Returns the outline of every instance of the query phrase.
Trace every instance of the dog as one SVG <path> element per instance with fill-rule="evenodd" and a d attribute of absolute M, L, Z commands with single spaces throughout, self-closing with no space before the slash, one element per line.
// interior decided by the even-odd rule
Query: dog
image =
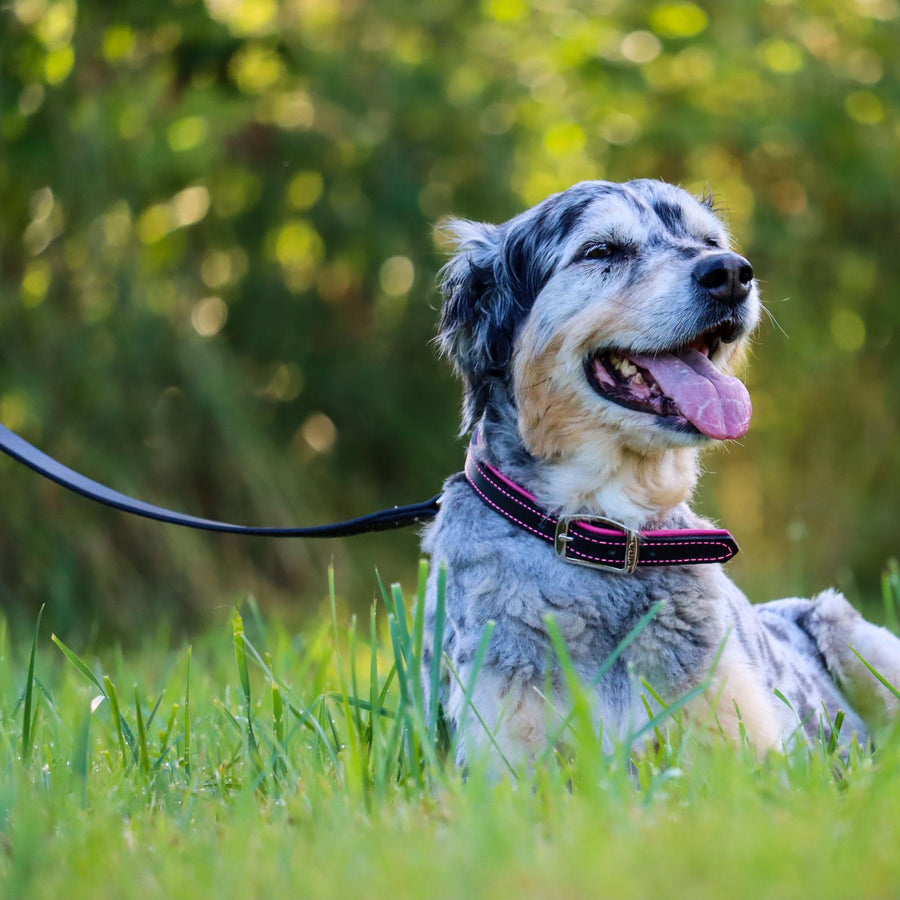
<path fill-rule="evenodd" d="M 695 691 L 683 715 L 737 743 L 747 738 L 761 754 L 835 734 L 841 745 L 869 741 L 872 729 L 896 712 L 896 698 L 862 663 L 853 648 L 892 684 L 900 684 L 900 639 L 864 619 L 837 590 L 753 606 L 721 567 L 730 536 L 690 510 L 702 449 L 744 435 L 752 413 L 747 389 L 731 372 L 740 362 L 760 317 L 761 303 L 751 264 L 732 249 L 731 238 L 712 201 L 661 181 L 637 180 L 624 183 L 584 181 L 500 225 L 453 219 L 445 227 L 456 249 L 439 276 L 444 298 L 437 341 L 464 383 L 462 434 L 472 436 L 466 471 L 446 481 L 439 513 L 423 534 L 423 548 L 433 562 L 426 600 L 426 634 L 432 635 L 438 601 L 438 569 L 446 566 L 446 624 L 441 648 L 426 640 L 424 664 L 429 669 L 433 653 L 444 653 L 452 674 L 444 685 L 444 715 L 459 733 L 459 764 L 480 751 L 527 763 L 545 750 L 570 702 L 552 646 L 547 617 L 552 617 L 579 677 L 589 691 L 596 726 L 609 750 L 650 720 L 644 680 L 666 705 Z M 655 539 L 693 548 L 668 565 L 641 558 Z M 593 545 L 622 544 L 620 558 L 574 556 L 573 532 Z M 487 623 L 495 628 L 472 687 L 473 668 Z M 711 559 L 694 559 L 693 545 L 702 545 Z"/>

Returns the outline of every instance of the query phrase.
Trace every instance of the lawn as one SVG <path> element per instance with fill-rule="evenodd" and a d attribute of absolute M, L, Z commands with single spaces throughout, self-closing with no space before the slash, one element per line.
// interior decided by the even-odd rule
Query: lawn
<path fill-rule="evenodd" d="M 0 766 L 0 893 L 7 898 L 354 897 L 695 897 L 888 897 L 900 894 L 900 735 L 882 734 L 876 750 L 841 754 L 825 744 L 759 760 L 750 746 L 736 748 L 682 728 L 677 707 L 661 716 L 659 749 L 608 756 L 576 709 L 565 739 L 567 753 L 551 752 L 530 771 L 496 777 L 475 766 L 463 776 L 450 762 L 452 738 L 427 715 L 417 677 L 422 625 L 414 601 L 394 586 L 385 590 L 372 622 L 344 621 L 340 612 L 309 633 L 293 634 L 250 599 L 188 645 L 175 646 L 162 628 L 128 651 L 69 646 L 39 626 L 34 644 L 0 632 Z"/>

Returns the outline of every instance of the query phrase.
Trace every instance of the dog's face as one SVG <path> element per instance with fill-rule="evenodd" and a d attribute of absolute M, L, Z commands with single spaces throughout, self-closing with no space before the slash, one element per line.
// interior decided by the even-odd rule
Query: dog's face
<path fill-rule="evenodd" d="M 744 386 L 726 372 L 758 321 L 760 302 L 750 263 L 732 251 L 727 231 L 708 205 L 675 186 L 646 180 L 622 184 L 583 182 L 498 227 L 458 221 L 452 225 L 460 250 L 444 269 L 445 297 L 440 339 L 466 382 L 465 430 L 473 427 L 493 397 L 511 397 L 517 408 L 522 439 L 533 454 L 549 459 L 613 436 L 617 443 L 643 453 L 648 447 L 688 446 L 743 436 L 750 422 L 750 401 Z"/>

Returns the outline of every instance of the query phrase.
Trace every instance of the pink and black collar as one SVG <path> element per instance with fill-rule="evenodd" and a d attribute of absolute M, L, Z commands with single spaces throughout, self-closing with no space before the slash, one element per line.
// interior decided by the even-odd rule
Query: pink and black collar
<path fill-rule="evenodd" d="M 599 516 L 573 516 L 555 517 L 541 508 L 532 494 L 507 478 L 486 462 L 478 461 L 470 450 L 466 460 L 465 475 L 470 485 L 485 503 L 514 524 L 554 546 L 557 555 L 565 562 L 630 575 L 636 568 L 671 565 L 722 563 L 732 558 L 740 549 L 729 531 L 722 529 L 690 529 L 634 531 L 618 522 Z"/>

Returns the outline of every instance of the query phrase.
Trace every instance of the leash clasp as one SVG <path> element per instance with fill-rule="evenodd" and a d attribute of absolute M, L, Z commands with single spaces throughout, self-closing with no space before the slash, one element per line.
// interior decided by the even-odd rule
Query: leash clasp
<path fill-rule="evenodd" d="M 557 522 L 554 535 L 554 548 L 559 558 L 568 563 L 617 573 L 623 575 L 631 575 L 638 565 L 640 544 L 638 533 L 628 528 L 623 524 L 614 520 L 598 516 L 581 515 L 560 517 Z M 568 532 L 572 522 L 590 524 L 622 532 L 625 543 L 625 551 L 622 565 L 595 562 L 587 559 L 581 559 L 568 554 L 568 544 L 576 538 Z"/>

